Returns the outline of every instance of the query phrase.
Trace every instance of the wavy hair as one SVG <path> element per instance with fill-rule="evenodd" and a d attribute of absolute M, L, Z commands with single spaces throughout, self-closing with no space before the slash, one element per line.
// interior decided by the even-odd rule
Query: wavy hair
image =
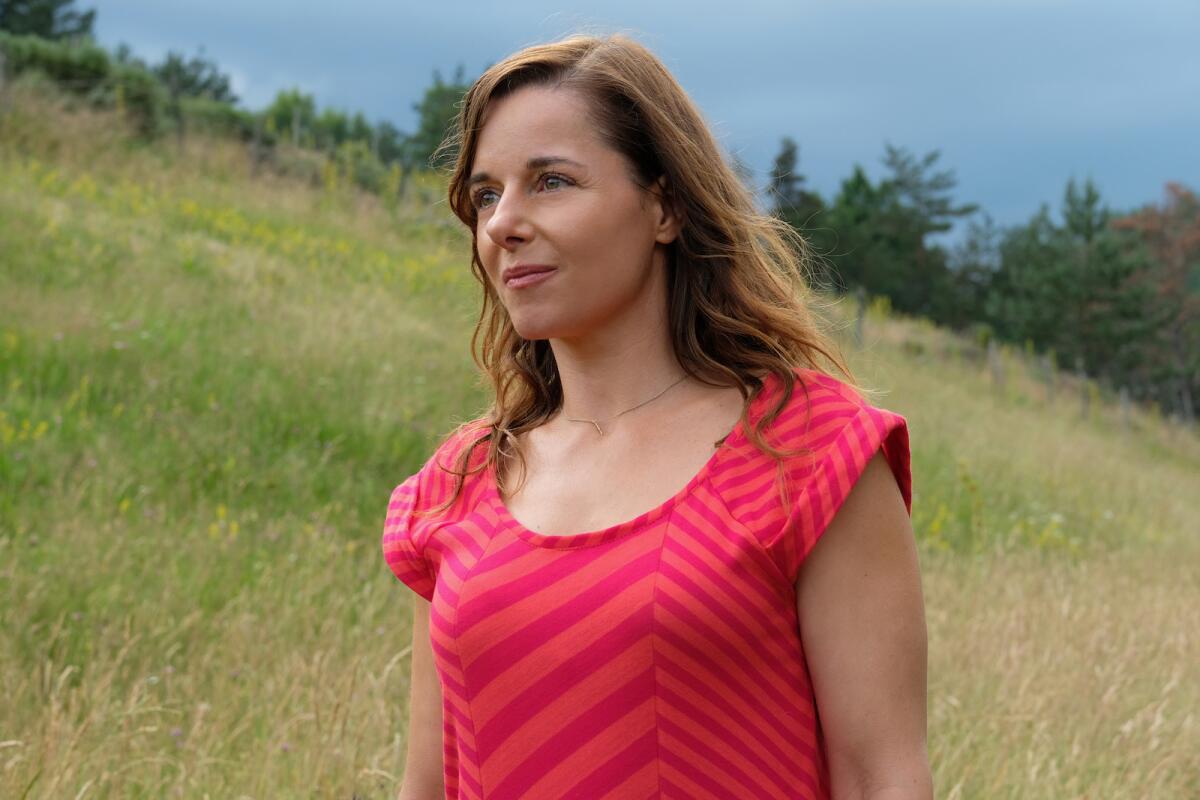
<path fill-rule="evenodd" d="M 786 454 L 768 444 L 763 434 L 792 396 L 798 367 L 822 370 L 819 356 L 838 369 L 856 390 L 856 379 L 838 354 L 835 342 L 821 330 L 813 308 L 821 303 L 807 281 L 815 257 L 801 235 L 787 223 L 758 211 L 751 193 L 728 164 L 697 107 L 659 59 L 643 45 L 620 33 L 603 36 L 575 34 L 556 42 L 526 47 L 487 69 L 465 93 L 454 127 L 437 152 L 456 154 L 448 192 L 451 209 L 472 234 L 472 271 L 483 287 L 482 305 L 471 343 L 472 359 L 489 378 L 495 397 L 484 419 L 460 425 L 455 434 L 467 440 L 454 470 L 441 466 L 457 476 L 454 492 L 441 509 L 451 506 L 461 493 L 465 477 L 492 465 L 502 493 L 506 483 L 505 458 L 513 455 L 526 466 L 515 437 L 546 422 L 561 406 L 563 397 L 555 360 L 548 340 L 526 340 L 518 334 L 482 266 L 477 245 L 477 217 L 467 186 L 486 110 L 492 102 L 526 86 L 544 86 L 580 92 L 601 138 L 628 160 L 634 180 L 645 190 L 665 176 L 664 202 L 672 203 L 682 218 L 679 236 L 667 246 L 668 321 L 675 355 L 689 376 L 710 385 L 737 386 L 743 397 L 742 426 L 752 444 L 778 461 Z M 778 376 L 785 390 L 753 427 L 747 415 L 769 372 Z M 487 443 L 487 457 L 477 467 L 467 469 L 478 445 Z"/>

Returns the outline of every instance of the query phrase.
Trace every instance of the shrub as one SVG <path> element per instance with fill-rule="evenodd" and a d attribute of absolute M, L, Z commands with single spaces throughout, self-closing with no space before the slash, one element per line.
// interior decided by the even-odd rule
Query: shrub
<path fill-rule="evenodd" d="M 227 103 L 213 100 L 208 98 L 185 97 L 180 100 L 183 118 L 188 129 L 220 136 L 227 136 L 250 142 L 254 137 L 256 118 L 252 112 L 237 108 Z"/>
<path fill-rule="evenodd" d="M 167 96 L 161 84 L 149 71 L 139 65 L 115 63 L 104 49 L 87 41 L 54 42 L 34 36 L 16 36 L 0 32 L 0 49 L 5 55 L 5 70 L 13 77 L 33 70 L 50 77 L 61 87 L 77 95 L 87 98 L 91 103 L 107 107 L 119 107 L 126 111 L 142 135 L 152 137 L 161 132 Z"/>
<path fill-rule="evenodd" d="M 96 45 L 85 42 L 75 44 L 54 42 L 30 35 L 18 36 L 0 31 L 0 49 L 4 53 L 7 73 L 14 76 L 31 69 L 40 71 L 75 93 L 85 95 L 101 87 L 108 81 L 112 68 L 112 62 L 106 51 Z"/>

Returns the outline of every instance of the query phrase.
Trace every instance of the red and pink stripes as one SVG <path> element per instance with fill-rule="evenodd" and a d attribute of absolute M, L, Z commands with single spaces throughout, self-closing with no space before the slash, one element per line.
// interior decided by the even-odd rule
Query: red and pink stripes
<path fill-rule="evenodd" d="M 833 377 L 802 369 L 796 375 L 802 382 L 771 429 L 771 442 L 783 447 L 805 446 L 811 454 L 787 459 L 784 472 L 790 498 L 786 508 L 777 497 L 775 463 L 752 446 L 739 426 L 701 472 L 669 501 L 627 522 L 578 537 L 545 537 L 526 529 L 506 512 L 489 469 L 469 479 L 464 496 L 444 515 L 422 518 L 411 511 L 441 502 L 454 484 L 435 465 L 450 462 L 466 436 L 451 437 L 417 473 L 393 490 L 382 543 L 387 564 L 400 580 L 432 603 L 431 643 L 442 686 L 445 782 L 449 798 L 827 798 L 828 778 L 815 702 L 797 627 L 794 584 L 796 573 L 873 454 L 882 447 L 910 511 L 912 494 L 905 418 L 870 405 Z M 773 378 L 750 411 L 752 422 L 780 386 Z"/>

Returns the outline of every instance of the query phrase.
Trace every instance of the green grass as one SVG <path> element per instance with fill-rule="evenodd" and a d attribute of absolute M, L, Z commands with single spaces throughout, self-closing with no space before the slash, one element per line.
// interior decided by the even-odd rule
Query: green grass
<path fill-rule="evenodd" d="M 18 87 L 0 101 L 0 683 L 0 797 L 390 797 L 403 769 L 409 646 L 409 593 L 387 573 L 378 548 L 387 496 L 455 420 L 475 416 L 486 402 L 468 354 L 477 293 L 467 265 L 468 248 L 431 178 L 397 208 L 338 186 L 309 187 L 261 174 L 252 180 L 242 150 L 216 141 L 134 147 L 109 117 L 64 109 Z M 1124 429 L 1113 406 L 1101 405 L 1084 421 L 1069 389 L 1050 402 L 1012 354 L 1006 393 L 995 397 L 984 366 L 964 357 L 954 337 L 876 306 L 867 322 L 867 345 L 849 357 L 860 378 L 889 391 L 875 401 L 908 417 L 914 449 L 914 524 L 921 547 L 930 627 L 930 751 L 939 798 L 1185 797 L 1200 794 L 1199 692 L 1191 665 L 1200 663 L 1198 554 L 1200 445 L 1194 433 L 1140 411 Z"/>

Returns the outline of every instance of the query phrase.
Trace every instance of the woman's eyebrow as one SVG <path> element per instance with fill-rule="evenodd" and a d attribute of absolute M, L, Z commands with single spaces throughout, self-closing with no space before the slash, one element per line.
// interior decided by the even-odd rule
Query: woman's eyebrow
<path fill-rule="evenodd" d="M 526 171 L 529 171 L 549 166 L 560 164 L 565 164 L 579 168 L 581 168 L 585 165 L 568 158 L 560 156 L 538 156 L 529 159 L 525 165 Z M 471 176 L 467 182 L 468 187 L 479 183 L 491 180 L 491 176 L 485 172 L 479 172 Z"/>

